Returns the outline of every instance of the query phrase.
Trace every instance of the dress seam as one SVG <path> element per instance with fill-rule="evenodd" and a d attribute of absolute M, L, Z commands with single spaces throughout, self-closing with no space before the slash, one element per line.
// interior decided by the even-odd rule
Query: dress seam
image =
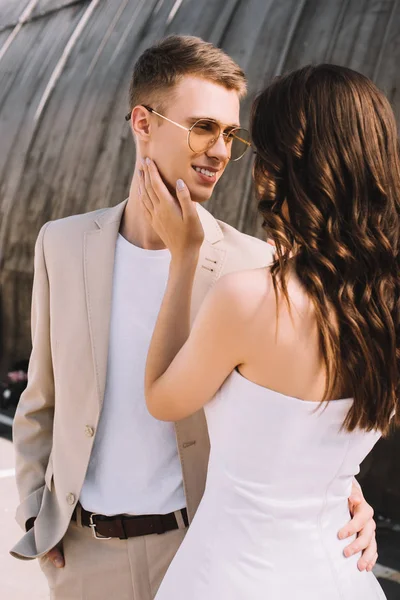
<path fill-rule="evenodd" d="M 317 521 L 317 526 L 321 545 L 325 554 L 336 587 L 342 600 L 346 600 L 343 591 L 342 586 L 340 583 L 336 569 L 332 563 L 332 560 L 328 550 L 327 549 L 322 531 L 321 521 L 326 509 L 328 501 L 328 494 L 330 489 L 332 485 L 337 479 L 340 472 L 347 458 L 350 444 L 350 440 L 348 438 L 346 445 L 346 450 L 344 454 L 343 458 L 339 466 L 331 480 L 327 486 L 325 491 L 325 495 L 324 499 Z"/>

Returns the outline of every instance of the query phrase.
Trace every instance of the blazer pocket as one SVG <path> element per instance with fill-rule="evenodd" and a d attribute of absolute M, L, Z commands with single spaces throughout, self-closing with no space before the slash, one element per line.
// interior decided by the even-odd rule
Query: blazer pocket
<path fill-rule="evenodd" d="M 45 474 L 45 481 L 46 485 L 51 492 L 52 487 L 53 475 L 53 467 L 52 452 L 49 457 L 49 459 Z"/>

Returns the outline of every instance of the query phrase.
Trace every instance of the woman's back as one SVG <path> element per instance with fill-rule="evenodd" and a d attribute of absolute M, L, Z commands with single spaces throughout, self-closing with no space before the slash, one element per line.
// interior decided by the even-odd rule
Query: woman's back
<path fill-rule="evenodd" d="M 265 598 L 307 600 L 373 600 L 385 597 L 372 573 L 357 571 L 358 554 L 347 560 L 342 553 L 348 541 L 338 539 L 337 534 L 342 525 L 349 520 L 348 500 L 353 478 L 358 472 L 360 463 L 380 436 L 375 432 L 348 432 L 341 429 L 352 399 L 342 399 L 321 405 L 291 397 L 255 384 L 234 370 L 216 396 L 205 408 L 211 443 L 211 451 L 205 494 L 187 535 L 161 586 L 157 600 L 204 599 L 261 600 Z"/>
<path fill-rule="evenodd" d="M 231 274 L 231 287 L 241 303 L 242 319 L 246 319 L 246 326 L 241 338 L 243 353 L 243 363 L 240 368 L 241 373 L 248 379 L 264 387 L 296 398 L 318 402 L 323 399 L 326 382 L 326 369 L 321 352 L 317 319 L 312 301 L 306 294 L 294 272 L 291 272 L 287 282 L 289 299 L 289 304 L 279 291 L 275 294 L 269 267 Z M 340 390 L 337 397 L 345 396 L 345 390 Z"/>
<path fill-rule="evenodd" d="M 286 302 L 280 303 L 278 335 L 270 334 L 275 329 L 276 303 L 269 269 L 259 269 L 230 275 L 231 293 L 235 291 L 247 326 L 241 342 L 243 351 L 243 366 L 231 373 L 213 400 L 205 406 L 211 449 L 205 494 L 185 540 L 170 568 L 157 596 L 157 600 L 190 598 L 199 599 L 260 600 L 266 598 L 308 600 L 373 600 L 385 597 L 372 573 L 357 571 L 357 554 L 349 560 L 342 553 L 349 540 L 338 540 L 337 532 L 349 518 L 348 500 L 354 476 L 359 472 L 359 465 L 381 435 L 377 432 L 345 431 L 342 426 L 353 400 L 346 398 L 321 403 L 325 382 L 313 307 L 295 277 L 290 279 L 288 287 L 291 315 Z"/>

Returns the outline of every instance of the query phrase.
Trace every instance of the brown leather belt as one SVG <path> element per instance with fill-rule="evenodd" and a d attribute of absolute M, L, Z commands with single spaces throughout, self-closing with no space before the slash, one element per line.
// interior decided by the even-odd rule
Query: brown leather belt
<path fill-rule="evenodd" d="M 162 534 L 168 531 L 179 529 L 179 525 L 176 518 L 175 513 L 171 513 L 163 515 L 143 515 L 137 516 L 123 515 L 107 516 L 95 513 L 90 513 L 80 506 L 82 525 L 90 527 L 96 539 L 106 539 L 117 538 L 122 539 L 153 534 Z M 188 522 L 187 510 L 185 508 L 180 510 L 184 524 L 187 528 Z M 76 508 L 72 516 L 72 520 L 77 521 Z"/>

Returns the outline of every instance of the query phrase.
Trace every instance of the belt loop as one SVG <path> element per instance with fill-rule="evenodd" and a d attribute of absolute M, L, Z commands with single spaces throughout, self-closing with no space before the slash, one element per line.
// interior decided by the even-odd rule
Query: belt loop
<path fill-rule="evenodd" d="M 181 510 L 177 510 L 179 511 L 175 511 L 174 513 L 179 530 L 180 529 L 186 529 L 186 526 L 184 522 Z"/>
<path fill-rule="evenodd" d="M 82 520 L 82 508 L 79 502 L 78 503 L 76 506 L 76 522 L 78 527 L 83 527 Z"/>

